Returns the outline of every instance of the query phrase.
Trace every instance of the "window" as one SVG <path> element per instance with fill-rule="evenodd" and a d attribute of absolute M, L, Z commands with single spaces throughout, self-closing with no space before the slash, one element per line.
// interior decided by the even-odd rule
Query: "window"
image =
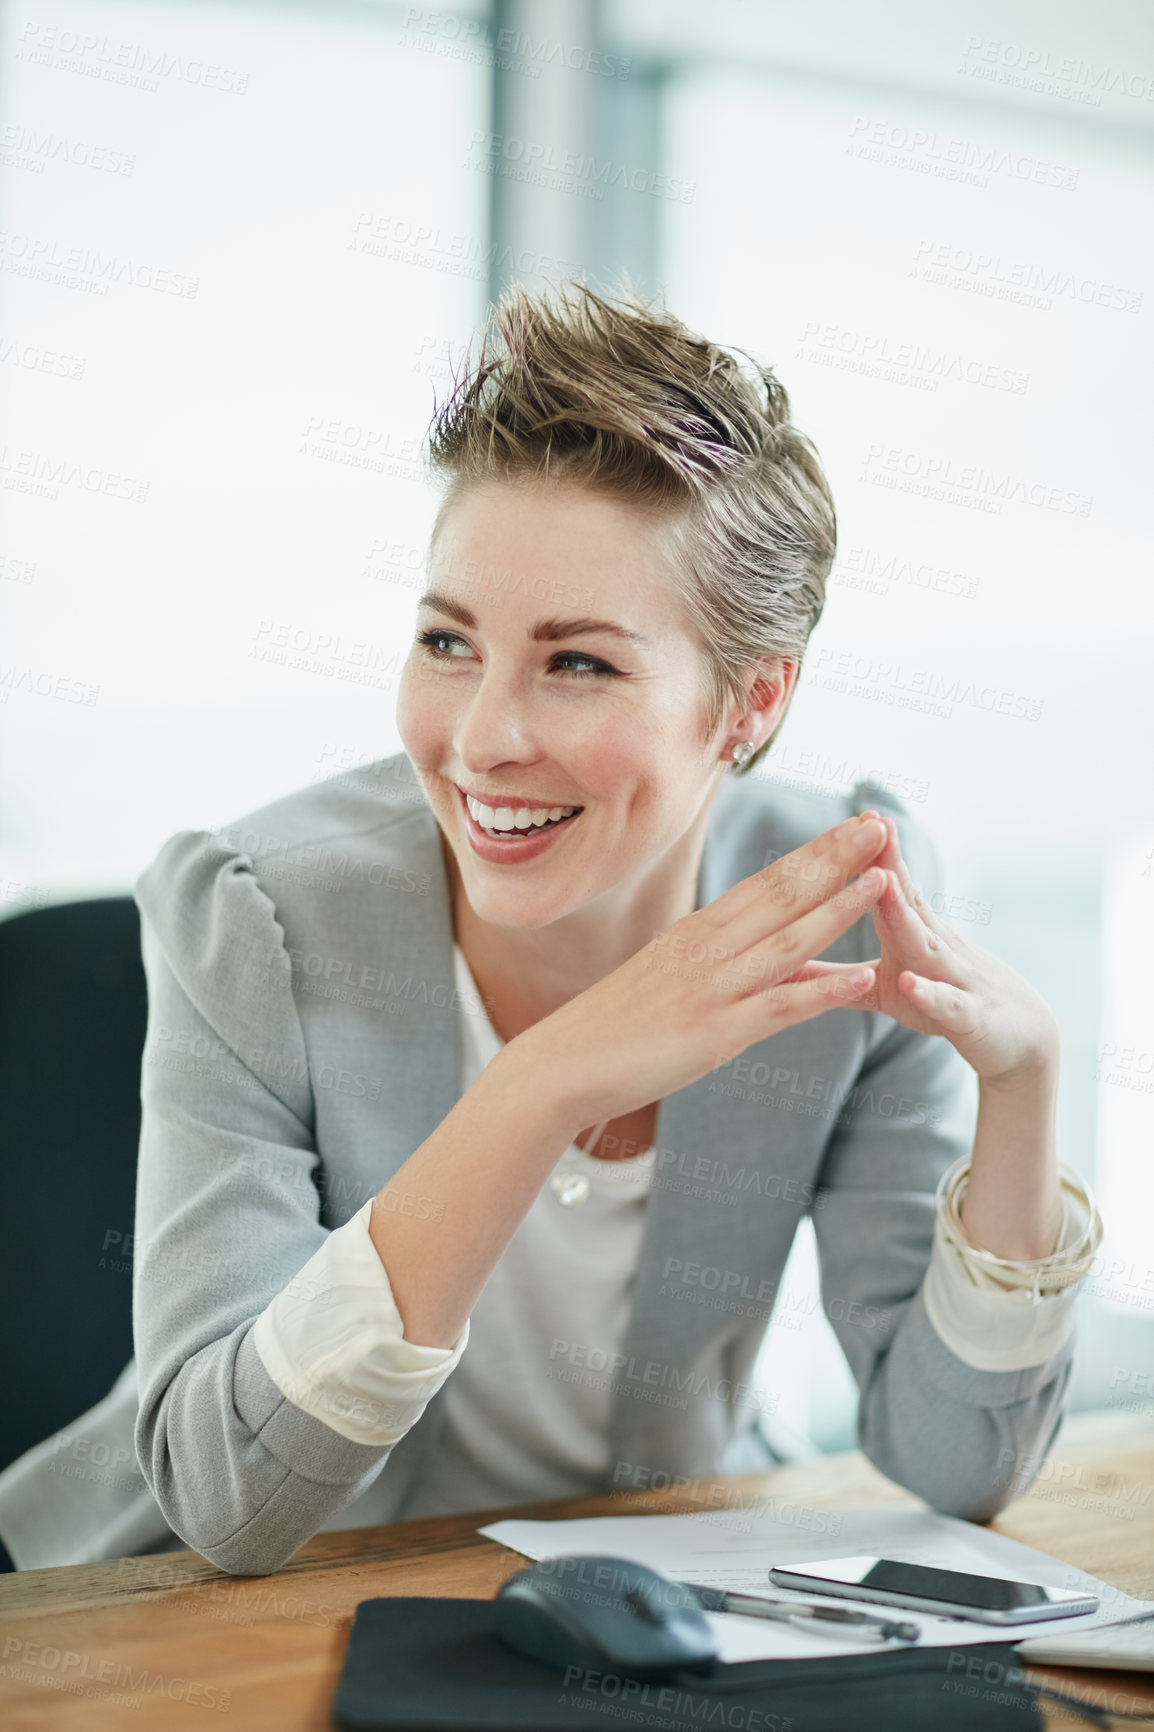
<path fill-rule="evenodd" d="M 0 13 L 7 70 L 0 249 L 4 388 L 3 809 L 0 867 L 7 913 L 40 901 L 124 891 L 175 830 L 218 825 L 313 779 L 396 750 L 394 699 L 434 503 L 416 457 L 434 401 L 447 391 L 451 347 L 478 322 L 489 278 L 487 180 L 461 167 L 470 139 L 488 126 L 489 69 L 401 5 L 273 6 L 55 1 Z"/>
<path fill-rule="evenodd" d="M 789 783 L 841 789 L 868 773 L 898 794 L 940 843 L 948 880 L 943 914 L 962 935 L 1002 956 L 1042 991 L 1063 1028 L 1059 1154 L 1112 1198 L 1117 1247 L 1102 1260 L 1151 1259 L 1138 1245 L 1150 1142 L 1150 1097 L 1107 1085 L 1103 1041 L 1154 1049 L 1144 1004 L 1154 906 L 1134 843 L 1124 889 L 1106 874 L 1108 839 L 1122 826 L 1153 822 L 1146 744 L 1154 737 L 1154 694 L 1147 679 L 1154 617 L 1140 515 L 1152 453 L 1148 417 L 1150 350 L 1142 335 L 1151 270 L 1149 116 L 1138 10 L 1125 5 L 1047 15 L 1043 41 L 1025 8 L 1012 7 L 984 37 L 971 7 L 940 8 L 882 32 L 872 12 L 838 4 L 787 13 L 726 3 L 714 9 L 662 8 L 661 170 L 696 188 L 688 202 L 661 201 L 653 274 L 686 321 L 775 365 L 828 470 L 839 510 L 839 556 L 789 720 L 765 770 Z M 760 1369 L 782 1393 L 780 1415 L 830 1448 L 853 1443 L 852 1382 L 820 1307 L 775 1319 Z M 1154 1312 L 1109 1303 L 1095 1291 L 1086 1301 L 1074 1401 L 1104 1407 L 1116 1367 L 1148 1362 Z M 639 57 L 659 53 L 657 10 L 623 1 L 613 9 L 614 43 Z M 807 1230 L 782 1285 L 809 1291 L 817 1271 Z M 1116 933 L 1103 1006 L 1100 966 L 1104 893 Z"/>

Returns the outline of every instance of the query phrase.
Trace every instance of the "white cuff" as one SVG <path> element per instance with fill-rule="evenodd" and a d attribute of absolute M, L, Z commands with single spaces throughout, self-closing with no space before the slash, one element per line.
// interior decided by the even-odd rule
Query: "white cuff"
<path fill-rule="evenodd" d="M 418 1421 L 428 1402 L 459 1362 L 470 1335 L 468 1318 L 453 1348 L 424 1347 L 407 1341 L 386 1271 L 368 1232 L 372 1198 L 347 1223 L 329 1233 L 323 1245 L 256 1319 L 253 1342 L 269 1375 L 288 1401 L 312 1414 L 348 1441 L 390 1448 Z"/>
<path fill-rule="evenodd" d="M 1064 1346 L 1074 1328 L 1073 1308 L 1080 1288 L 1075 1284 L 1054 1295 L 1035 1300 L 1027 1289 L 1008 1290 L 994 1286 L 975 1286 L 958 1252 L 945 1240 L 940 1219 L 936 1222 L 933 1248 L 922 1288 L 927 1315 L 937 1335 L 955 1356 L 975 1369 L 997 1372 L 1023 1370 L 1044 1363 Z"/>
<path fill-rule="evenodd" d="M 1093 1223 L 1093 1205 L 1087 1196 L 1079 1196 L 1062 1191 L 1063 1221 L 1057 1244 L 1048 1258 L 1040 1261 L 1037 1267 L 1042 1271 L 1039 1281 L 1040 1297 L 1048 1297 L 1066 1286 L 1065 1273 L 1080 1260 L 1078 1253 L 1086 1240 Z M 972 1256 L 966 1257 L 955 1241 L 952 1246 L 955 1257 L 961 1264 L 968 1279 L 981 1288 L 991 1291 L 1005 1291 L 1005 1284 L 982 1263 Z M 1025 1272 L 1036 1267 L 1026 1261 L 1016 1266 Z"/>

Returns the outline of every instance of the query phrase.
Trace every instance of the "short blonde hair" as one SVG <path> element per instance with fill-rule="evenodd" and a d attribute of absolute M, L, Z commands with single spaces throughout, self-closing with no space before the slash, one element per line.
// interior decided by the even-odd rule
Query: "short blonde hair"
<path fill-rule="evenodd" d="M 467 359 L 449 397 L 435 412 L 426 445 L 433 474 L 448 482 L 433 528 L 434 543 L 446 513 L 467 485 L 497 480 L 574 482 L 656 509 L 663 520 L 680 597 L 703 648 L 710 734 L 720 725 L 727 696 L 746 703 L 742 677 L 760 656 L 796 658 L 799 663 L 824 606 L 826 580 L 836 552 L 836 511 L 815 447 L 789 420 L 789 395 L 769 367 L 706 340 L 628 287 L 611 301 L 572 279 L 541 295 L 512 284 L 490 308 L 477 359 Z M 784 710 L 774 732 L 744 768 L 748 772 L 768 750 L 784 722 Z"/>

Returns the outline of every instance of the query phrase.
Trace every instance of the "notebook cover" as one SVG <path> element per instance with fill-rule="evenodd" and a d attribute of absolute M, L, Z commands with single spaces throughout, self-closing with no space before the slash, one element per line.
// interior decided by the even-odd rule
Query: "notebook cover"
<path fill-rule="evenodd" d="M 520 1656 L 496 1636 L 492 1600 L 397 1597 L 366 1600 L 357 1609 L 333 1706 L 333 1724 L 347 1732 L 562 1732 L 594 1727 L 603 1732 L 701 1732 L 702 1727 L 741 1727 L 746 1732 L 854 1732 L 873 1727 L 890 1732 L 1039 1732 L 1043 1722 L 1022 1677 L 1011 1643 L 966 1645 L 964 1649 L 914 1648 L 820 1660 L 753 1661 L 720 1668 L 725 1691 L 623 1679 L 612 1672 L 587 1672 L 565 1687 L 564 1672 Z"/>

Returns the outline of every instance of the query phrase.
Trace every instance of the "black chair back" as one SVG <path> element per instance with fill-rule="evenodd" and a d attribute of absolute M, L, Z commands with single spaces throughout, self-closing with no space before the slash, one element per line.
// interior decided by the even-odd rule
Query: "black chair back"
<path fill-rule="evenodd" d="M 0 922 L 0 1124 L 2 1128 L 4 1205 L 0 1215 L 0 1470 L 40 1440 L 65 1427 L 105 1395 L 132 1354 L 132 1240 L 136 1168 L 140 1129 L 140 1082 L 147 1010 L 138 910 L 132 897 L 109 897 L 24 911 Z"/>

